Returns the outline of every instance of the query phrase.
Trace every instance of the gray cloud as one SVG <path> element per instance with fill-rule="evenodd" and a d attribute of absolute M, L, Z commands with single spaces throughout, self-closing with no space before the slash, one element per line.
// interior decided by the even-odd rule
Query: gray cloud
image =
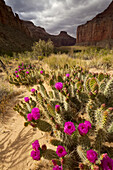
<path fill-rule="evenodd" d="M 57 34 L 62 30 L 66 31 L 71 35 L 75 37 L 76 35 L 76 30 L 77 26 L 83 24 L 87 21 L 91 19 L 96 15 L 106 9 L 112 0 L 64 0 L 5 0 L 6 4 L 7 4 L 12 7 L 13 11 L 19 14 L 20 18 L 25 20 L 29 20 L 33 22 L 34 22 L 35 25 L 39 26 L 44 27 L 47 31 L 48 32 L 52 34 Z"/>

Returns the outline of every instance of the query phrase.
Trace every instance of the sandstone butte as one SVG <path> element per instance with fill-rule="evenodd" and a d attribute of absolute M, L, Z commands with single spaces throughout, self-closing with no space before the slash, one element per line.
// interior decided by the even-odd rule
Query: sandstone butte
<path fill-rule="evenodd" d="M 75 45 L 76 41 L 77 40 L 66 33 L 68 32 L 62 31 L 61 31 L 59 35 L 51 35 L 46 32 L 45 29 L 38 26 L 35 26 L 32 22 L 28 21 L 24 21 L 19 18 L 18 14 L 14 14 L 11 7 L 7 6 L 4 1 L 5 0 L 0 0 L 0 52 L 3 51 L 12 51 L 29 50 L 31 47 L 34 41 L 38 41 L 39 39 L 46 40 L 51 39 L 53 42 L 55 46 L 66 46 Z"/>
<path fill-rule="evenodd" d="M 108 8 L 101 13 L 99 14 L 91 20 L 86 22 L 86 24 L 78 26 L 77 31 L 77 39 L 76 41 L 77 45 L 91 45 L 103 47 L 107 47 L 112 48 L 113 46 L 113 0 L 108 7 Z"/>

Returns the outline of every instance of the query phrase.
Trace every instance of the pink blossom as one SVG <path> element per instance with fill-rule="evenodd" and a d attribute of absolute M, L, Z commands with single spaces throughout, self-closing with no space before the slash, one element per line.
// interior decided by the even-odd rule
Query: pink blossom
<path fill-rule="evenodd" d="M 43 74 L 43 70 L 42 71 L 41 69 L 40 74 Z"/>
<path fill-rule="evenodd" d="M 26 71 L 26 74 L 29 74 L 29 71 Z"/>
<path fill-rule="evenodd" d="M 20 72 L 21 70 L 22 69 L 17 70 Z"/>
<path fill-rule="evenodd" d="M 113 159 L 112 159 L 107 156 L 103 158 L 101 162 L 101 164 L 102 170 L 113 170 Z"/>
<path fill-rule="evenodd" d="M 67 75 L 66 73 L 66 77 L 69 78 L 70 76 L 69 72 Z"/>
<path fill-rule="evenodd" d="M 38 120 L 40 117 L 40 113 L 32 113 L 34 120 Z"/>
<path fill-rule="evenodd" d="M 89 131 L 92 127 L 91 128 L 91 123 L 89 121 L 85 121 L 84 123 L 88 128 Z"/>
<path fill-rule="evenodd" d="M 58 111 L 60 110 L 60 105 L 55 105 L 55 110 Z"/>
<path fill-rule="evenodd" d="M 25 102 L 29 102 L 30 99 L 27 97 L 24 98 Z"/>
<path fill-rule="evenodd" d="M 71 134 L 76 130 L 73 122 L 65 122 L 64 128 L 64 132 L 69 135 L 73 135 Z"/>
<path fill-rule="evenodd" d="M 34 119 L 37 120 L 40 118 L 39 108 L 33 108 L 31 112 L 33 116 Z"/>
<path fill-rule="evenodd" d="M 20 66 L 17 67 L 20 68 Z"/>
<path fill-rule="evenodd" d="M 17 79 L 19 76 L 20 75 L 16 75 Z"/>
<path fill-rule="evenodd" d="M 98 155 L 96 151 L 95 153 L 95 151 L 91 149 L 87 151 L 87 158 L 91 163 L 95 163 L 96 161 L 97 159 L 98 161 L 97 155 Z"/>
<path fill-rule="evenodd" d="M 32 94 L 33 93 L 36 91 L 33 87 L 31 90 Z"/>
<path fill-rule="evenodd" d="M 39 142 L 40 141 L 36 140 L 32 143 L 32 146 L 35 151 L 39 150 L 40 146 Z"/>
<path fill-rule="evenodd" d="M 64 147 L 60 145 L 58 145 L 57 150 L 56 152 L 59 157 L 64 157 L 67 153 Z"/>
<path fill-rule="evenodd" d="M 33 108 L 32 110 L 32 114 L 35 113 L 39 113 L 40 112 L 39 108 Z"/>
<path fill-rule="evenodd" d="M 63 87 L 63 83 L 62 82 L 58 82 L 55 84 L 55 88 L 58 90 L 61 90 Z"/>
<path fill-rule="evenodd" d="M 19 72 L 17 71 L 15 71 L 15 74 Z"/>
<path fill-rule="evenodd" d="M 27 117 L 28 121 L 32 121 L 33 119 L 33 117 L 31 113 L 27 114 Z"/>
<path fill-rule="evenodd" d="M 53 170 L 63 170 L 62 165 L 61 166 L 57 165 L 53 167 Z"/>
<path fill-rule="evenodd" d="M 82 135 L 82 136 L 87 134 L 88 132 L 88 126 L 86 124 L 82 123 L 80 123 L 78 127 L 78 132 L 79 130 L 80 135 Z"/>
<path fill-rule="evenodd" d="M 40 160 L 40 150 L 35 150 L 37 151 L 32 150 L 31 153 L 31 158 L 32 156 L 33 160 L 38 160 L 36 161 Z"/>

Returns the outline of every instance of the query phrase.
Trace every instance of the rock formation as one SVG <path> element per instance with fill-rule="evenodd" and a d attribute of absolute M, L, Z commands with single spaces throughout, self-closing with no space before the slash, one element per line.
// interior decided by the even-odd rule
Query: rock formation
<path fill-rule="evenodd" d="M 18 14 L 15 13 L 15 16 L 14 14 L 11 7 L 7 6 L 4 1 L 5 0 L 0 0 L 0 23 L 3 25 L 15 27 L 17 29 L 23 32 L 27 35 L 30 36 L 30 33 L 27 27 L 25 27 L 23 23 L 19 18 Z"/>
<path fill-rule="evenodd" d="M 61 31 L 59 35 L 51 35 L 46 32 L 44 28 L 37 26 L 35 26 L 32 22 L 28 21 L 23 21 L 24 25 L 28 28 L 31 33 L 32 38 L 36 41 L 38 41 L 40 39 L 47 41 L 49 39 L 51 39 L 53 42 L 55 46 L 66 46 L 75 45 L 76 41 L 77 40 L 66 33 L 68 32 L 62 31 Z"/>
<path fill-rule="evenodd" d="M 77 31 L 77 38 L 76 43 L 79 45 L 93 45 L 102 47 L 106 47 L 106 46 L 111 48 L 112 46 L 113 48 L 113 0 L 106 10 L 99 14 L 91 20 L 86 23 L 86 24 L 78 26 Z"/>
<path fill-rule="evenodd" d="M 46 32 L 45 29 L 38 26 L 35 26 L 32 22 L 28 21 L 24 21 L 19 18 L 18 14 L 14 14 L 11 7 L 7 6 L 4 1 L 5 0 L 0 0 L 0 52 L 13 51 L 21 51 L 30 50 L 32 45 L 34 41 L 38 41 L 40 39 L 47 41 L 49 39 L 51 39 L 53 42 L 55 46 L 72 45 L 74 45 L 76 41 L 76 39 L 70 36 L 65 32 L 62 32 L 58 35 L 51 35 Z"/>

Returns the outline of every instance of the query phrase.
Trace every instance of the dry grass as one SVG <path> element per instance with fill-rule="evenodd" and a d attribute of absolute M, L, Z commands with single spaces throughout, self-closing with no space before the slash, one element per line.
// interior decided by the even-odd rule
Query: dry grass
<path fill-rule="evenodd" d="M 48 64 L 51 69 L 55 69 L 62 68 L 67 64 L 71 66 L 77 65 L 76 64 L 76 60 L 68 57 L 68 55 L 64 54 L 60 55 L 62 54 L 56 54 L 58 55 L 52 54 L 50 57 L 44 58 L 43 62 L 45 63 L 43 64 Z"/>

